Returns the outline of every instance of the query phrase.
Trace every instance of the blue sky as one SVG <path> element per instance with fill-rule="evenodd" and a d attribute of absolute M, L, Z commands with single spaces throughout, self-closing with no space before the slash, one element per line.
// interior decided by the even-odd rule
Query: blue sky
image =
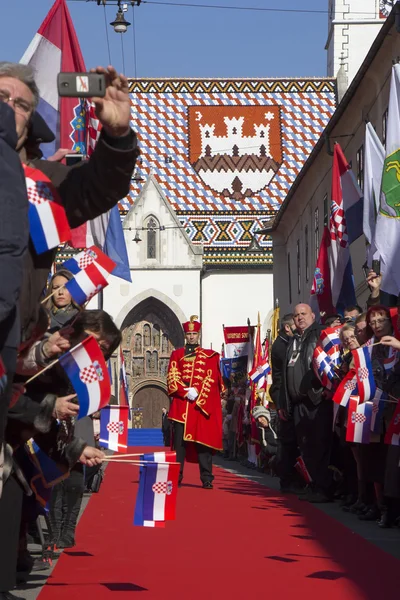
<path fill-rule="evenodd" d="M 326 75 L 327 14 L 304 14 L 222 10 L 153 5 L 149 2 L 135 8 L 136 53 L 137 77 L 320 77 Z M 105 11 L 112 62 L 118 70 L 122 70 L 121 35 L 115 33 L 108 23 L 115 18 L 117 7 L 109 5 L 105 8 L 96 3 L 76 0 L 68 2 L 87 68 L 109 62 L 104 16 Z M 0 5 L 0 60 L 19 60 L 52 5 L 54 0 L 1 0 Z M 328 0 L 211 0 L 186 0 L 190 3 L 232 6 L 249 6 L 266 8 L 327 10 Z M 126 73 L 129 77 L 135 75 L 133 28 L 131 26 L 123 37 Z M 125 18 L 132 23 L 132 10 L 130 6 Z M 181 4 L 184 0 L 173 0 Z"/>

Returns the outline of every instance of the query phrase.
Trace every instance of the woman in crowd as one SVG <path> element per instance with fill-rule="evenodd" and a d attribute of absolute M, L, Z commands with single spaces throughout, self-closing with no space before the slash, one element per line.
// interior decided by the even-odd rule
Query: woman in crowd
<path fill-rule="evenodd" d="M 72 321 L 74 317 L 78 314 L 80 307 L 75 303 L 67 289 L 65 288 L 65 284 L 73 278 L 73 274 L 69 271 L 65 269 L 60 269 L 51 278 L 46 295 L 50 296 L 46 303 L 46 308 L 49 312 L 50 324 L 49 331 L 52 332 L 63 327 L 68 323 Z"/>

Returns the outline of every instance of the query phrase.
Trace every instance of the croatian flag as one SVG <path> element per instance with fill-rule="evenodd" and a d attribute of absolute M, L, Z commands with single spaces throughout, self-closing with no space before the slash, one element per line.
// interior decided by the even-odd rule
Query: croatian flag
<path fill-rule="evenodd" d="M 391 445 L 400 445 L 400 402 L 398 402 L 396 408 L 396 409 L 385 436 L 385 443 Z"/>
<path fill-rule="evenodd" d="M 320 346 L 316 346 L 313 356 L 313 363 L 314 371 L 325 388 L 332 389 L 332 383 L 335 378 L 335 374 L 334 365 L 330 357 L 326 353 Z"/>
<path fill-rule="evenodd" d="M 120 405 L 125 406 L 129 406 L 129 396 L 128 383 L 126 374 L 125 363 L 121 346 L 120 349 L 120 380 L 119 399 Z"/>
<path fill-rule="evenodd" d="M 76 98 L 59 98 L 57 87 L 57 76 L 59 72 L 86 72 L 85 65 L 71 17 L 68 9 L 66 0 L 56 0 L 22 58 L 21 63 L 30 65 L 35 70 L 35 80 L 39 89 L 40 99 L 38 111 L 56 136 L 55 142 L 46 145 L 44 152 L 45 157 L 52 155 L 59 148 L 72 148 L 85 154 L 85 128 L 82 123 L 85 119 L 81 101 Z"/>
<path fill-rule="evenodd" d="M 372 400 L 376 392 L 376 386 L 372 370 L 371 356 L 372 348 L 371 346 L 365 346 L 352 351 L 357 379 L 358 391 L 358 395 L 360 399 L 360 403 Z"/>
<path fill-rule="evenodd" d="M 100 414 L 100 444 L 110 450 L 123 453 L 127 451 L 128 435 L 128 428 L 129 406 L 115 406 L 111 405 L 103 408 Z"/>
<path fill-rule="evenodd" d="M 312 479 L 302 456 L 298 457 L 295 464 L 295 468 L 297 471 L 307 484 L 308 484 L 312 483 Z"/>
<path fill-rule="evenodd" d="M 162 522 L 175 519 L 177 494 L 180 465 L 176 463 L 149 463 L 141 466 L 139 486 L 142 484 L 141 494 L 138 492 L 136 503 L 134 519 L 134 525 L 155 527 L 160 522 Z"/>
<path fill-rule="evenodd" d="M 0 355 L 0 394 L 2 394 L 5 390 L 7 383 L 7 372 L 3 361 Z"/>
<path fill-rule="evenodd" d="M 340 359 L 340 348 L 341 344 L 339 334 L 341 328 L 326 328 L 321 332 L 320 339 L 320 343 L 323 349 L 330 358 L 335 366 L 339 365 Z"/>
<path fill-rule="evenodd" d="M 249 377 L 252 383 L 257 384 L 259 389 L 266 385 L 268 375 L 271 371 L 269 363 L 268 358 L 264 358 L 260 364 L 252 369 L 249 373 Z"/>
<path fill-rule="evenodd" d="M 139 459 L 148 462 L 155 462 L 159 463 L 172 462 L 176 462 L 176 451 L 163 451 L 161 452 L 149 453 L 140 455 Z"/>
<path fill-rule="evenodd" d="M 100 291 L 105 288 L 108 284 L 106 279 L 95 263 L 92 263 L 85 269 L 79 272 L 70 280 L 65 285 L 65 287 L 77 304 L 81 306 L 87 302 Z"/>
<path fill-rule="evenodd" d="M 60 357 L 59 361 L 69 378 L 77 394 L 79 402 L 79 410 L 78 419 L 92 414 L 107 405 L 110 399 L 111 391 L 110 383 L 107 366 L 100 348 L 93 336 L 90 336 L 82 342 Z"/>
<path fill-rule="evenodd" d="M 29 212 L 28 210 L 29 221 L 30 237 L 37 253 L 40 254 L 57 247 L 62 243 L 69 240 L 71 234 L 64 207 L 58 201 L 58 193 L 49 179 L 40 170 L 24 165 L 24 171 L 29 203 Z"/>
<path fill-rule="evenodd" d="M 360 404 L 358 396 L 351 396 L 349 403 L 348 418 L 346 436 L 346 441 L 350 442 L 367 444 L 370 442 L 371 426 L 372 412 L 373 406 L 372 402 L 364 402 Z"/>
<path fill-rule="evenodd" d="M 372 409 L 371 430 L 375 433 L 380 433 L 381 429 L 383 413 L 384 412 L 385 402 L 388 398 L 388 394 L 377 387 L 375 395 L 372 401 L 373 405 Z"/>
<path fill-rule="evenodd" d="M 350 369 L 350 370 L 342 380 L 339 385 L 333 396 L 333 402 L 338 405 L 347 406 L 349 402 L 350 397 L 358 393 L 357 388 L 357 379 L 356 374 L 354 369 Z"/>
<path fill-rule="evenodd" d="M 97 247 L 94 245 L 78 253 L 73 257 L 63 263 L 62 268 L 68 270 L 74 274 L 76 274 L 85 269 L 90 265 L 94 263 L 99 270 L 103 273 L 104 277 L 107 277 L 111 273 L 115 266 L 115 262 L 113 261 Z"/>
<path fill-rule="evenodd" d="M 330 245 L 328 249 L 331 281 L 332 303 L 341 314 L 345 307 L 356 303 L 355 291 L 350 253 L 350 244 L 362 235 L 363 211 L 362 193 L 355 179 L 350 166 L 347 161 L 339 144 L 335 144 L 334 151 L 332 175 L 332 197 L 330 223 Z"/>
<path fill-rule="evenodd" d="M 49 504 L 53 486 L 69 477 L 69 470 L 62 471 L 54 461 L 31 439 L 25 445 L 18 457 L 23 473 L 29 484 L 38 502 L 46 512 L 49 510 Z"/>

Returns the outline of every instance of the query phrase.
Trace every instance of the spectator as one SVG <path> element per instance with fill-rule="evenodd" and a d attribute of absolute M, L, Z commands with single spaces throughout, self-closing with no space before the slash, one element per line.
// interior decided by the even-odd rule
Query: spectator
<path fill-rule="evenodd" d="M 170 422 L 168 419 L 168 412 L 167 410 L 164 406 L 162 409 L 162 423 L 161 430 L 162 430 L 164 446 L 169 447 L 171 441 L 170 436 L 171 438 L 170 431 Z"/>
<path fill-rule="evenodd" d="M 366 319 L 367 313 L 362 313 L 356 318 L 355 323 L 355 335 L 360 346 L 365 344 L 368 338 L 367 333 L 367 323 Z"/>
<path fill-rule="evenodd" d="M 344 311 L 344 321 L 347 322 L 354 322 L 357 317 L 363 312 L 360 306 L 358 305 L 353 305 L 346 307 Z"/>
<path fill-rule="evenodd" d="M 327 328 L 334 328 L 339 327 L 341 326 L 343 321 L 341 315 L 339 314 L 335 314 L 333 315 L 329 315 L 324 318 L 324 326 Z"/>

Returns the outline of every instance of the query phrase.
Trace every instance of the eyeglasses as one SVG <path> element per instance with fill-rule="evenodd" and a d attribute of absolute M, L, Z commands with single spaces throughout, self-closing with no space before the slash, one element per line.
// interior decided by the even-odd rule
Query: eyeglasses
<path fill-rule="evenodd" d="M 375 326 L 380 325 L 389 320 L 388 318 L 380 318 L 382 319 L 378 319 L 371 321 L 370 320 L 370 325 L 373 326 Z"/>
<path fill-rule="evenodd" d="M 350 336 L 345 339 L 344 338 L 344 343 L 348 343 L 352 341 L 356 340 L 356 336 L 354 335 L 352 335 Z"/>
<path fill-rule="evenodd" d="M 13 106 L 15 111 L 27 115 L 33 110 L 33 106 L 28 102 L 22 98 L 12 98 L 7 90 L 0 90 L 0 102 L 11 103 Z"/>

